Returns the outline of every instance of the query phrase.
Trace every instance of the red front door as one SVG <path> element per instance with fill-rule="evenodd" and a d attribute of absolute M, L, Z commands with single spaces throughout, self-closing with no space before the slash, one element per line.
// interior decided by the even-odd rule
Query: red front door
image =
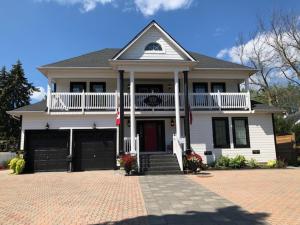
<path fill-rule="evenodd" d="M 146 138 L 145 137 L 144 144 L 144 150 L 147 152 L 157 151 L 158 150 L 157 131 L 157 124 L 152 122 L 145 122 L 144 125 L 144 134 Z"/>
<path fill-rule="evenodd" d="M 165 151 L 165 136 L 164 129 L 165 131 L 164 125 L 164 121 L 160 120 L 153 120 L 149 121 L 145 120 L 146 121 L 137 121 L 137 133 L 139 134 L 140 138 L 140 151 L 143 152 Z"/>

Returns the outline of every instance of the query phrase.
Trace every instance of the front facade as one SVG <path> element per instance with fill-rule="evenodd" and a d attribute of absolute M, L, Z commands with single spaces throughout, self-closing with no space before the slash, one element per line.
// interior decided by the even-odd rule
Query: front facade
<path fill-rule="evenodd" d="M 248 78 L 257 71 L 250 68 L 187 51 L 181 46 L 164 30 L 154 20 L 122 49 L 105 49 L 37 68 L 48 78 L 48 88 L 47 97 L 44 101 L 9 112 L 15 116 L 22 116 L 22 129 L 21 148 L 25 150 L 29 168 L 34 171 L 111 169 L 116 167 L 118 156 L 123 153 L 129 153 L 137 155 L 139 167 L 143 155 L 160 154 L 175 155 L 182 171 L 182 155 L 187 150 L 192 150 L 200 154 L 207 164 L 222 155 L 230 156 L 243 155 L 248 159 L 253 158 L 262 163 L 276 158 L 272 114 L 276 110 L 257 103 L 251 102 L 250 98 Z M 241 83 L 244 88 L 240 90 Z"/>

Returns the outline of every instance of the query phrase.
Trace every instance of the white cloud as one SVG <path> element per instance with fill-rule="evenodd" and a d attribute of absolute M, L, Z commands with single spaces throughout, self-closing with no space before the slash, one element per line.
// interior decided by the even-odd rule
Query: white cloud
<path fill-rule="evenodd" d="M 189 7 L 193 0 L 131 0 L 130 2 L 126 1 L 116 0 L 35 0 L 41 2 L 55 2 L 62 5 L 80 5 L 81 12 L 88 12 L 94 10 L 98 5 L 113 4 L 113 6 L 117 6 L 120 4 L 124 7 L 123 11 L 132 11 L 131 5 L 133 5 L 133 10 L 135 6 L 135 8 L 145 16 L 149 16 L 153 15 L 160 10 L 167 11 L 180 9 Z"/>
<path fill-rule="evenodd" d="M 134 0 L 135 3 L 138 10 L 145 16 L 149 16 L 153 15 L 160 10 L 167 11 L 175 10 L 189 7 L 193 0 Z"/>
<path fill-rule="evenodd" d="M 43 100 L 45 98 L 46 92 L 44 88 L 40 86 L 41 87 L 36 87 L 40 90 L 38 91 L 34 91 L 31 96 L 31 101 L 33 102 L 37 102 Z"/>

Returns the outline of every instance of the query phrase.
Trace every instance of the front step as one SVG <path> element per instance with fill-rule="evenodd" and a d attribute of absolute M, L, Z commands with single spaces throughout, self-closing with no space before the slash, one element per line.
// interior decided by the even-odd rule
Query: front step
<path fill-rule="evenodd" d="M 180 169 L 176 156 L 172 154 L 158 154 L 152 153 L 154 154 L 141 154 L 140 157 L 140 164 L 141 172 L 146 175 L 153 175 L 172 174 L 182 174 L 182 170 L 181 172 Z"/>

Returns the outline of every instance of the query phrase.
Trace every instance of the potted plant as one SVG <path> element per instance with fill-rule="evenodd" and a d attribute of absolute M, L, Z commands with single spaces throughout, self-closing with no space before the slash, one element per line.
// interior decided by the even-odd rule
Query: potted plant
<path fill-rule="evenodd" d="M 136 157 L 131 155 L 132 154 L 126 154 L 122 155 L 120 159 L 120 163 L 121 167 L 123 167 L 127 175 L 130 175 L 130 172 L 135 168 L 136 162 Z"/>
<path fill-rule="evenodd" d="M 202 160 L 202 157 L 198 154 L 193 151 L 192 151 L 187 154 L 186 155 L 186 165 L 188 169 L 194 173 L 195 173 L 199 170 L 203 169 L 204 168 Z"/>

